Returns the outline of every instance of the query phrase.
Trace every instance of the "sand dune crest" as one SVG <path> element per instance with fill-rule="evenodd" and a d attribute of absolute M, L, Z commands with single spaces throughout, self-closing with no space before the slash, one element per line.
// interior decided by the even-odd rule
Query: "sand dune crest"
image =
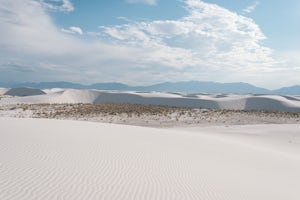
<path fill-rule="evenodd" d="M 17 97 L 0 100 L 0 103 L 8 104 L 25 103 L 127 103 L 131 104 L 156 105 L 182 107 L 196 108 L 219 109 L 253 110 L 266 110 L 277 111 L 300 112 L 300 98 L 296 96 L 266 95 L 254 95 L 250 94 L 246 95 L 220 94 L 213 95 L 205 94 L 191 94 L 171 93 L 151 92 L 153 93 L 133 92 L 123 92 L 109 91 L 87 90 L 63 89 L 55 88 L 57 89 L 49 89 L 44 92 L 40 90 L 35 90 L 29 89 L 23 94 L 24 90 L 16 89 L 12 89 L 6 92 L 6 94 L 14 94 L 18 96 L 24 95 L 27 97 Z M 46 94 L 38 96 L 41 92 Z M 27 96 L 27 95 L 37 95 L 36 96 Z"/>

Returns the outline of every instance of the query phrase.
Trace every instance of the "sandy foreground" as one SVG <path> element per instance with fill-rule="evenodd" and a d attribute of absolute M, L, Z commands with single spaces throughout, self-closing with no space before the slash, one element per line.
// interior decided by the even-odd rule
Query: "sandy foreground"
<path fill-rule="evenodd" d="M 268 125 L 203 127 L 162 129 L 111 124 L 62 120 L 1 118 L 0 119 L 0 200 L 41 199 L 138 199 L 197 199 L 218 200 L 222 199 L 237 200 L 249 199 L 253 200 L 282 199 L 296 200 L 300 199 L 300 132 L 300 125 Z"/>
<path fill-rule="evenodd" d="M 23 200 L 58 199 L 71 200 L 126 199 L 130 200 L 153 199 L 172 200 L 176 199 L 233 200 L 277 200 L 300 200 L 300 96 L 264 95 L 187 94 L 175 93 L 148 93 L 62 89 L 58 88 L 45 90 L 27 89 L 11 89 L 0 88 L 0 200 Z"/>
<path fill-rule="evenodd" d="M 0 116 L 5 117 L 28 118 L 40 118 L 55 119 L 70 120 L 89 121 L 107 123 L 121 124 L 152 127 L 162 128 L 169 127 L 212 126 L 245 125 L 254 124 L 300 124 L 300 113 L 296 113 L 272 111 L 224 110 L 202 109 L 181 108 L 175 107 L 156 106 L 129 104 L 15 104 L 1 105 L 0 103 Z"/>

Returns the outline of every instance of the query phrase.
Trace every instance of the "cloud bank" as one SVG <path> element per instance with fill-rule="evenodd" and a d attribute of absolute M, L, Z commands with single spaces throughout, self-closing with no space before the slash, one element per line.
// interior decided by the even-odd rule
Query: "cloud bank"
<path fill-rule="evenodd" d="M 198 0 L 188 0 L 182 1 L 187 12 L 185 17 L 175 20 L 135 21 L 131 21 L 121 25 L 107 26 L 100 27 L 99 32 L 88 33 L 89 38 L 80 38 L 84 31 L 76 26 L 62 29 L 56 26 L 47 12 L 48 8 L 59 10 L 64 12 L 73 10 L 72 3 L 67 0 L 52 0 L 62 4 L 58 7 L 49 1 L 25 0 L 16 0 L 12 1 L 0 0 L 0 24 L 2 32 L 0 39 L 0 81 L 49 81 L 62 80 L 86 83 L 110 81 L 124 82 L 130 84 L 147 84 L 166 81 L 193 80 L 229 82 L 234 81 L 244 81 L 265 86 L 262 82 L 280 74 L 275 66 L 277 61 L 272 58 L 272 49 L 262 45 L 261 42 L 266 39 L 259 27 L 252 19 L 239 15 L 215 4 L 211 4 Z M 150 4 L 156 1 L 144 1 Z"/>
<path fill-rule="evenodd" d="M 115 26 L 111 26 L 101 27 L 103 32 L 107 34 L 111 39 L 121 45 L 141 48 L 144 52 L 148 52 L 143 59 L 167 66 L 180 69 L 191 67 L 221 68 L 233 69 L 240 68 L 248 68 L 253 70 L 271 67 L 275 61 L 271 58 L 272 50 L 261 45 L 260 41 L 266 39 L 258 26 L 250 19 L 237 14 L 213 4 L 208 4 L 198 0 L 185 0 L 186 8 L 189 14 L 184 18 L 176 20 L 155 21 L 145 22 L 138 22 Z"/>

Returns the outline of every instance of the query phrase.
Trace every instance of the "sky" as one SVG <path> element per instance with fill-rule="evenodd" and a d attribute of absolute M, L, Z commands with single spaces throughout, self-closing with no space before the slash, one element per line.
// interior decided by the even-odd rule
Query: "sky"
<path fill-rule="evenodd" d="M 0 0 L 0 82 L 28 82 L 67 81 L 85 84 L 101 82 L 120 82 L 132 85 L 147 85 L 164 82 L 189 81 L 245 82 L 270 89 L 293 85 L 300 85 L 300 0 L 277 1 L 261 0 L 112 0 Z"/>

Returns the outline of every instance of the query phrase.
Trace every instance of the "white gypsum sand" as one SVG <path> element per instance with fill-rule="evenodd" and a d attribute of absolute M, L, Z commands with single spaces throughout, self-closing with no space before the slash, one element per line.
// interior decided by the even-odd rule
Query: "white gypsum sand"
<path fill-rule="evenodd" d="M 174 106 L 179 107 L 221 109 L 250 110 L 268 110 L 277 111 L 300 112 L 300 98 L 296 96 L 278 95 L 255 95 L 251 94 L 245 95 L 221 94 L 186 94 L 182 93 L 144 92 L 124 92 L 110 91 L 88 90 L 62 89 L 55 88 L 57 89 L 50 89 L 41 91 L 47 93 L 43 95 L 39 95 L 23 97 L 4 98 L 0 100 L 0 105 L 7 104 L 18 104 L 23 103 L 27 104 L 48 103 L 57 103 L 61 104 L 66 103 L 124 103 L 148 105 Z M 13 91 L 16 96 L 19 91 L 21 96 L 26 91 L 19 90 Z"/>
<path fill-rule="evenodd" d="M 7 88 L 0 88 L 0 95 L 4 95 L 9 89 Z"/>
<path fill-rule="evenodd" d="M 268 199 L 277 200 L 287 199 L 296 200 L 300 199 L 300 156 L 300 152 L 298 136 L 300 125 L 280 125 L 240 126 L 230 129 L 209 127 L 205 129 L 187 130 L 172 129 L 168 130 L 119 125 L 83 122 L 31 119 L 0 118 L 0 200 L 39 199 L 86 199 L 161 199 L 165 200 L 170 199 L 242 200 L 264 200 Z M 234 134 L 234 130 L 247 133 L 257 139 L 247 140 L 238 134 Z M 267 139 L 266 135 L 271 135 L 274 129 L 279 137 L 273 141 L 272 136 Z"/>

